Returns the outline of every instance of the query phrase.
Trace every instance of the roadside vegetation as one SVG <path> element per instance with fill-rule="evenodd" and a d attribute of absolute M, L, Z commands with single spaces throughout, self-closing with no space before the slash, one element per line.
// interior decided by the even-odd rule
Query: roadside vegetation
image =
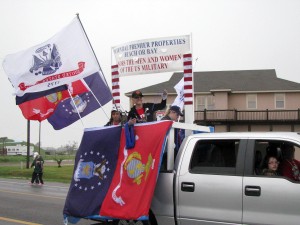
<path fill-rule="evenodd" d="M 44 168 L 44 172 L 43 177 L 45 184 L 48 181 L 66 183 L 70 183 L 72 178 L 73 170 L 74 166 L 68 166 L 70 165 L 66 166 L 59 167 L 55 166 L 48 166 Z M 29 181 L 31 178 L 33 170 L 32 168 L 28 169 L 25 168 L 21 169 L 20 167 L 14 166 L 0 166 L 0 177 L 5 178 L 23 179 Z"/>
<path fill-rule="evenodd" d="M 1 162 L 6 163 L 12 163 L 25 162 L 27 161 L 27 157 L 25 156 L 0 156 L 0 164 Z M 42 155 L 43 159 L 46 160 L 65 160 L 74 160 L 75 158 L 75 156 L 73 155 Z M 32 157 L 30 157 L 30 161 L 32 162 Z"/>
<path fill-rule="evenodd" d="M 50 164 L 46 162 L 45 164 L 43 177 L 45 182 L 50 181 L 55 182 L 70 183 L 72 178 L 74 165 L 64 165 L 64 160 L 70 160 L 74 161 L 74 156 L 63 155 L 55 156 L 51 156 L 47 155 L 43 156 L 44 160 L 51 160 L 55 162 Z M 31 179 L 33 168 L 26 169 L 26 163 L 27 161 L 26 156 L 0 156 L 0 177 L 5 178 L 9 178 L 29 180 Z M 29 168 L 32 162 L 32 157 L 30 157 L 30 161 Z M 60 162 L 60 164 L 57 163 Z"/>

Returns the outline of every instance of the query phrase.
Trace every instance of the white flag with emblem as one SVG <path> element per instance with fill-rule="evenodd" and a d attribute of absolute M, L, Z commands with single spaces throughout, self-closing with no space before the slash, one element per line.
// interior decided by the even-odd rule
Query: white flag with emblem
<path fill-rule="evenodd" d="M 184 78 L 182 78 L 174 87 L 175 91 L 176 89 L 177 96 L 172 104 L 173 105 L 179 106 L 182 111 L 184 104 Z"/>
<path fill-rule="evenodd" d="M 23 51 L 12 54 L 6 56 L 3 62 L 3 68 L 14 88 L 17 96 L 22 96 L 27 93 L 43 91 L 75 81 L 99 71 L 99 66 L 78 17 L 75 17 L 71 23 L 47 41 Z"/>

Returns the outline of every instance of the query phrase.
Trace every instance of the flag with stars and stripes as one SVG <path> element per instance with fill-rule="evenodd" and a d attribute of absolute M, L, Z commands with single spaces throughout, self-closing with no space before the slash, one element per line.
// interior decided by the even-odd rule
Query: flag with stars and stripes
<path fill-rule="evenodd" d="M 80 218 L 99 218 L 99 211 L 110 185 L 114 174 L 118 157 L 118 152 L 120 141 L 121 130 L 122 130 L 121 126 L 113 126 L 107 127 L 89 128 L 85 129 L 75 160 L 74 171 L 68 194 L 65 203 L 63 212 L 65 220 L 76 223 Z"/>

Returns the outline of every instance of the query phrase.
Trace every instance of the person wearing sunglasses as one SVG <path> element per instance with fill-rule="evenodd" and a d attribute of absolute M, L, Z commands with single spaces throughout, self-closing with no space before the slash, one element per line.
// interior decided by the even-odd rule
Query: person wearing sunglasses
<path fill-rule="evenodd" d="M 130 110 L 128 114 L 128 121 L 132 123 L 138 123 L 149 122 L 154 121 L 154 113 L 155 111 L 164 109 L 166 106 L 167 96 L 167 92 L 165 89 L 162 94 L 162 99 L 160 103 L 143 103 L 143 95 L 141 91 L 137 90 L 132 93 L 132 96 L 133 106 Z"/>

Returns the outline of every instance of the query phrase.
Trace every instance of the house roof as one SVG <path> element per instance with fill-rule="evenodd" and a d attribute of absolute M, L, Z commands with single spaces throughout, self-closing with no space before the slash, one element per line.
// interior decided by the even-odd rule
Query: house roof
<path fill-rule="evenodd" d="M 268 70 L 248 70 L 226 71 L 195 72 L 194 73 L 194 93 L 208 93 L 216 91 L 229 91 L 233 93 L 244 92 L 300 92 L 300 84 L 298 83 L 278 78 L 274 69 Z M 179 73 L 174 73 L 168 81 L 150 86 L 140 89 L 144 95 L 150 95 L 161 92 L 162 90 L 166 89 L 169 94 L 176 94 L 174 87 L 180 80 L 183 76 L 182 72 Z M 126 96 L 130 96 L 131 93 L 126 93 Z"/>

